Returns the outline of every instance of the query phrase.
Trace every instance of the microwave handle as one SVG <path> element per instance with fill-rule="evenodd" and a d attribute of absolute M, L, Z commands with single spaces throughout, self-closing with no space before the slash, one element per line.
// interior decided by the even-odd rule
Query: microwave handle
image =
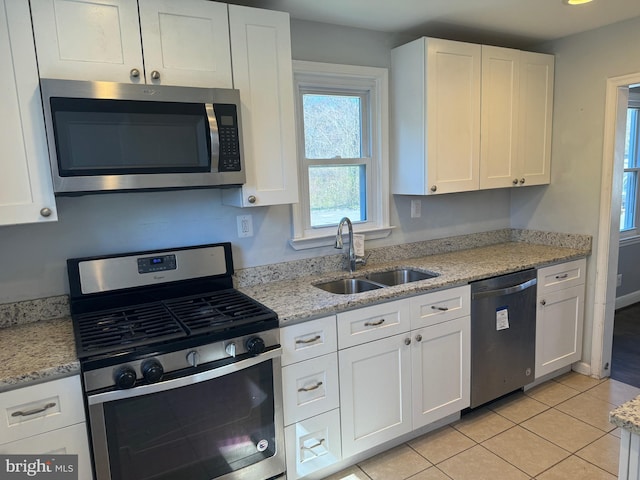
<path fill-rule="evenodd" d="M 220 144 L 219 135 L 219 131 L 217 121 L 213 104 L 205 104 L 206 111 L 209 125 L 209 129 L 211 141 L 211 164 L 214 168 L 218 166 Z"/>

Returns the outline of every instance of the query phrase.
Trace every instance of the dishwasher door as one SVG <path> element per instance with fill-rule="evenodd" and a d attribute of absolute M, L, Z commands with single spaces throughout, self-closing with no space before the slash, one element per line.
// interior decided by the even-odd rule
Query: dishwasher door
<path fill-rule="evenodd" d="M 536 269 L 532 269 L 471 283 L 471 398 L 470 407 L 474 408 L 520 388 L 534 381 L 536 324 Z"/>

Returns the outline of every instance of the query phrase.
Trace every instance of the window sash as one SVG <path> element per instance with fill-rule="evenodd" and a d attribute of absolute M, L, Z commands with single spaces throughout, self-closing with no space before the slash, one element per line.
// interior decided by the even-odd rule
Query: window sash
<path fill-rule="evenodd" d="M 623 183 L 623 195 L 620 224 L 621 238 L 625 239 L 639 235 L 640 216 L 640 108 L 634 106 L 628 108 L 627 143 L 625 154 L 625 163 Z M 633 178 L 633 180 L 626 180 L 629 178 Z"/>

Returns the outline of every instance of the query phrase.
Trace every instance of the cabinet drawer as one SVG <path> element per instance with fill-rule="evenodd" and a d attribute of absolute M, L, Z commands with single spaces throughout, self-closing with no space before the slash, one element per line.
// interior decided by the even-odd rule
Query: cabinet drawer
<path fill-rule="evenodd" d="M 470 314 L 470 285 L 463 286 L 435 292 L 420 296 L 411 298 L 411 329 L 421 328 L 468 315 Z"/>
<path fill-rule="evenodd" d="M 78 479 L 89 480 L 93 478 L 92 474 L 86 426 L 85 422 L 81 423 L 37 435 L 32 437 L 0 445 L 0 454 L 32 455 L 51 454 L 51 455 L 64 454 L 74 454 L 78 455 Z"/>
<path fill-rule="evenodd" d="M 3 443 L 10 442 L 53 430 L 85 421 L 83 400 L 79 376 L 74 376 L 8 391 L 0 394 L 0 438 Z"/>
<path fill-rule="evenodd" d="M 282 366 L 327 354 L 337 350 L 336 316 L 330 316 L 286 327 L 281 329 L 281 341 L 283 350 L 282 361 Z"/>
<path fill-rule="evenodd" d="M 335 352 L 324 356 L 287 366 L 282 369 L 283 383 L 283 401 L 285 426 L 296 422 L 339 407 L 339 399 L 337 353 Z"/>
<path fill-rule="evenodd" d="M 538 296 L 539 294 L 571 287 L 585 283 L 586 265 L 586 258 L 574 261 L 568 262 L 539 269 L 537 274 L 538 284 L 537 288 Z"/>
<path fill-rule="evenodd" d="M 337 314 L 338 348 L 342 349 L 386 337 L 409 331 L 410 324 L 409 313 L 409 301 L 401 300 L 375 305 Z"/>
<path fill-rule="evenodd" d="M 285 428 L 286 455 L 287 465 L 287 479 L 294 480 L 303 477 L 329 466 L 341 460 L 340 414 L 338 409 L 336 409 L 289 426 Z"/>

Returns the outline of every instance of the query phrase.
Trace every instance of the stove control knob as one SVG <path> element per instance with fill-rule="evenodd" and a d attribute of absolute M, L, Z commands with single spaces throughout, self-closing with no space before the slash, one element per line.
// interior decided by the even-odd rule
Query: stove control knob
<path fill-rule="evenodd" d="M 263 340 L 259 337 L 250 337 L 246 342 L 246 348 L 248 352 L 253 355 L 259 355 L 265 351 L 265 344 Z"/>
<path fill-rule="evenodd" d="M 186 359 L 188 363 L 193 367 L 197 367 L 199 363 L 200 359 L 200 355 L 198 351 L 194 350 L 193 350 L 189 352 L 188 351 Z"/>
<path fill-rule="evenodd" d="M 114 371 L 114 381 L 116 386 L 121 389 L 128 389 L 133 387 L 136 381 L 136 372 L 132 367 L 128 366 L 124 366 Z"/>
<path fill-rule="evenodd" d="M 155 383 L 159 381 L 162 377 L 164 373 L 163 367 L 158 360 L 154 359 L 150 359 L 142 363 L 141 368 L 143 376 L 147 382 L 151 383 Z"/>
<path fill-rule="evenodd" d="M 237 351 L 235 342 L 234 344 L 233 342 L 229 343 L 225 346 L 225 350 L 228 355 L 232 357 L 236 357 L 236 351 Z"/>

